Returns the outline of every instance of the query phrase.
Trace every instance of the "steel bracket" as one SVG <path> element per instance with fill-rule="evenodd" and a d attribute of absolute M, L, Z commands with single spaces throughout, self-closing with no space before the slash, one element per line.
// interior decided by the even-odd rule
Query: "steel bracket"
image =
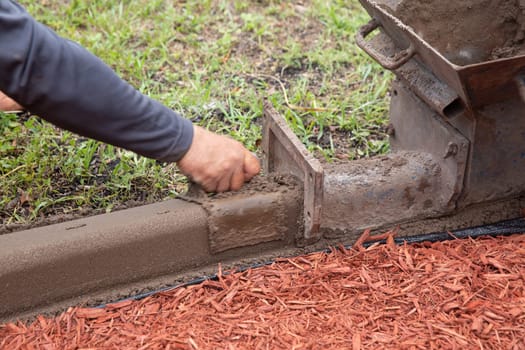
<path fill-rule="evenodd" d="M 268 101 L 264 101 L 263 126 L 263 135 L 262 146 L 264 154 L 263 166 L 265 173 L 281 173 L 294 175 L 303 182 L 304 190 L 304 234 L 296 239 L 297 245 L 306 245 L 317 241 L 322 237 L 320 232 L 323 194 L 323 168 L 320 162 L 310 153 L 293 132 L 287 124 L 286 120 L 280 115 Z"/>

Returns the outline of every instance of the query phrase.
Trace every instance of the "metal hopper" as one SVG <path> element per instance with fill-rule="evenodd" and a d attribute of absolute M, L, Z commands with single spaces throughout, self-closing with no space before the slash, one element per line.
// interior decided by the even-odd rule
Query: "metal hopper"
<path fill-rule="evenodd" d="M 494 18 L 496 9 L 512 2 L 492 1 L 492 6 L 498 8 L 491 8 L 487 2 L 479 1 L 473 5 L 466 2 L 458 2 L 453 4 L 446 2 L 414 2 L 413 10 L 428 3 L 434 6 L 445 6 L 454 10 L 457 18 L 458 8 L 464 7 L 465 11 L 455 20 L 460 21 L 468 21 L 465 17 L 472 16 L 477 25 L 460 26 L 451 24 L 442 14 L 424 21 L 417 17 L 417 13 L 413 13 L 413 17 L 400 15 L 403 2 L 398 0 L 381 0 L 377 1 L 359 0 L 372 18 L 369 23 L 360 30 L 356 38 L 357 44 L 386 69 L 395 69 L 401 67 L 413 57 L 431 70 L 433 74 L 456 91 L 467 108 L 471 109 L 505 100 L 518 95 L 519 91 L 516 80 L 522 73 L 525 62 L 525 56 L 521 52 L 508 58 L 496 58 L 495 53 L 509 45 L 519 45 L 521 27 L 519 23 L 522 14 L 519 10 L 513 19 L 511 15 L 499 22 Z M 399 49 L 393 57 L 387 57 L 378 52 L 366 41 L 366 37 L 379 28 L 388 35 Z M 425 29 L 433 24 L 432 29 L 439 32 L 439 37 L 428 39 Z M 517 2 L 516 9 L 521 10 Z M 408 17 L 403 20 L 399 17 Z M 509 21 L 508 25 L 503 21 Z"/>

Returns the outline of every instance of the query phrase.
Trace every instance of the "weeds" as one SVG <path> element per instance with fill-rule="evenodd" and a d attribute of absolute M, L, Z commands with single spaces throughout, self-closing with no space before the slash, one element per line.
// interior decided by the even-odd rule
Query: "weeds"
<path fill-rule="evenodd" d="M 182 2 L 161 0 L 111 1 L 104 0 L 40 1 L 21 0 L 29 12 L 63 36 L 78 42 L 100 57 L 139 90 L 209 129 L 234 137 L 255 151 L 261 136 L 262 99 L 267 98 L 284 116 L 307 148 L 329 161 L 334 157 L 352 159 L 383 153 L 388 150 L 384 130 L 387 114 L 389 76 L 354 45 L 355 31 L 369 19 L 356 0 L 304 1 L 300 3 L 272 0 L 259 1 L 193 0 Z M 127 151 L 82 138 L 54 127 L 36 117 L 21 120 L 12 115 L 0 114 L 0 131 L 3 137 L 0 143 L 0 223 L 29 222 L 44 215 L 78 212 L 85 210 L 110 211 L 127 203 L 156 201 L 173 196 L 185 188 L 185 180 L 173 165 L 163 166 Z M 283 83 L 290 104 L 308 107 L 325 107 L 336 112 L 301 111 L 288 108 L 283 92 L 276 79 Z M 264 79 L 265 74 L 275 79 Z"/>

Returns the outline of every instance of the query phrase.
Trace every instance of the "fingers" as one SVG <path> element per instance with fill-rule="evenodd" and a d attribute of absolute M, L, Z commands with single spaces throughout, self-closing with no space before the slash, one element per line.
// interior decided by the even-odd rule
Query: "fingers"
<path fill-rule="evenodd" d="M 0 91 L 0 111 L 11 111 L 22 110 L 22 107 L 17 103 L 10 98 L 6 96 L 3 92 Z"/>
<path fill-rule="evenodd" d="M 198 184 L 199 184 L 204 191 L 209 193 L 216 192 L 217 185 L 216 182 L 206 182 L 195 180 L 194 181 Z"/>
<path fill-rule="evenodd" d="M 223 176 L 217 180 L 202 184 L 203 189 L 208 192 L 215 192 L 219 193 L 229 191 L 236 191 L 240 190 L 245 182 L 250 180 L 254 175 L 248 175 L 244 172 L 242 167 L 238 166 L 232 173 L 227 173 Z"/>
<path fill-rule="evenodd" d="M 208 187 L 212 190 L 209 192 L 217 192 L 219 193 L 229 191 L 236 191 L 240 189 L 246 181 L 247 181 L 253 176 L 247 177 L 243 170 L 243 164 L 237 164 L 232 171 L 224 173 L 218 180 L 215 186 L 212 185 Z"/>
<path fill-rule="evenodd" d="M 217 192 L 219 193 L 228 191 L 230 189 L 230 185 L 232 176 L 232 173 L 228 173 L 230 172 L 226 173 L 221 177 L 219 178 L 215 192 Z"/>
<path fill-rule="evenodd" d="M 242 168 L 238 167 L 231 177 L 230 185 L 230 189 L 234 191 L 236 191 L 240 189 L 243 185 L 245 181 L 246 181 L 244 172 Z"/>
<path fill-rule="evenodd" d="M 240 143 L 228 137 L 218 135 L 210 132 L 197 126 L 194 126 L 194 135 L 192 143 L 186 154 L 178 163 L 180 170 L 185 174 L 201 185 L 204 190 L 208 192 L 224 192 L 230 190 L 239 190 L 245 182 L 249 180 L 260 171 L 260 165 L 259 160 Z"/>
<path fill-rule="evenodd" d="M 247 150 L 245 150 L 243 169 L 244 173 L 245 181 L 248 181 L 260 172 L 261 168 L 260 162 L 258 158 L 252 153 Z"/>

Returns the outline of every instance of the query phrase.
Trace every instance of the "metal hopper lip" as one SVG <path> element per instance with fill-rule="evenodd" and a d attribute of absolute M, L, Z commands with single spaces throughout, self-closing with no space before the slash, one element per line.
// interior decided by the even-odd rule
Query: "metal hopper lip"
<path fill-rule="evenodd" d="M 380 2 L 365 0 L 359 0 L 372 18 L 369 23 L 360 28 L 356 36 L 357 44 L 384 67 L 390 70 L 395 70 L 413 58 L 417 62 L 431 71 L 436 77 L 456 91 L 467 108 L 474 109 L 520 96 L 516 79 L 523 74 L 525 67 L 525 55 L 519 55 L 507 58 L 503 58 L 465 65 L 459 65 L 452 62 L 415 32 L 413 28 L 404 23 L 387 9 L 388 0 Z M 378 28 L 391 39 L 400 50 L 394 57 L 385 57 L 372 47 L 366 37 Z"/>

